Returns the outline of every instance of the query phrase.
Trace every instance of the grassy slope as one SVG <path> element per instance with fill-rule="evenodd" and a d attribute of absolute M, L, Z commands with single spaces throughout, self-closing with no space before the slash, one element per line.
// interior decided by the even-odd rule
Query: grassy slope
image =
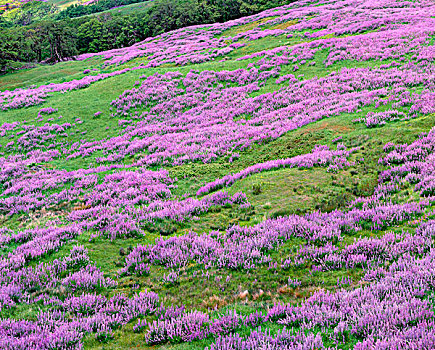
<path fill-rule="evenodd" d="M 72 5 L 77 4 L 84 2 L 85 1 L 75 0 L 48 0 L 48 2 L 53 4 L 57 6 L 61 9 L 64 9 Z"/>
<path fill-rule="evenodd" d="M 86 16 L 91 16 L 103 14 L 108 13 L 117 14 L 121 14 L 126 15 L 135 13 L 136 14 L 144 11 L 152 5 L 152 1 L 146 1 L 123 6 L 117 8 L 111 9 Z M 85 2 L 84 0 L 47 0 L 47 3 L 57 6 L 60 11 L 65 9 L 70 6 L 77 4 L 81 4 Z M 9 17 L 13 15 L 13 13 L 19 11 L 19 7 L 21 6 L 21 1 L 12 0 L 14 1 L 6 0 L 0 0 L 0 10 L 4 9 L 6 4 L 9 4 L 10 7 L 14 9 L 8 11 L 5 15 L 5 17 Z"/>
<path fill-rule="evenodd" d="M 137 14 L 145 11 L 154 3 L 151 1 L 145 1 L 141 2 L 127 5 L 97 13 L 92 15 L 98 15 L 107 13 L 118 14 L 128 15 L 129 14 Z"/>
<path fill-rule="evenodd" d="M 19 7 L 24 3 L 28 1 L 12 0 L 0 0 L 0 10 L 4 9 L 6 5 L 7 4 L 8 4 L 10 9 L 5 15 L 5 17 L 10 17 L 14 12 L 18 11 Z M 77 4 L 84 2 L 85 1 L 79 0 L 47 0 L 47 3 L 52 4 L 58 6 L 60 10 L 62 10 L 72 5 Z M 39 0 L 34 0 L 37 1 L 41 1 Z"/>
<path fill-rule="evenodd" d="M 232 163 L 223 159 L 211 164 L 191 164 L 168 169 L 171 175 L 179 178 L 179 193 L 194 193 L 201 184 L 256 163 L 279 158 L 285 158 L 308 152 L 317 144 L 333 145 L 332 140 L 340 135 L 347 146 L 364 146 L 354 157 L 364 157 L 365 162 L 335 174 L 327 173 L 323 167 L 305 170 L 285 169 L 258 174 L 237 182 L 228 190 L 232 193 L 243 190 L 255 208 L 250 213 L 243 213 L 233 208 L 203 215 L 200 221 L 179 227 L 177 234 L 182 234 L 191 229 L 201 232 L 226 227 L 230 224 L 252 225 L 268 217 L 297 212 L 313 211 L 318 208 L 325 210 L 345 207 L 346 201 L 357 195 L 370 194 L 377 182 L 378 159 L 382 150 L 382 145 L 389 141 L 404 143 L 413 141 L 418 133 L 428 130 L 434 125 L 435 115 L 396 124 L 390 123 L 381 128 L 368 129 L 351 121 L 371 109 L 366 107 L 360 114 L 343 115 L 316 122 L 291 132 L 276 140 L 242 152 L 240 158 Z M 337 277 L 350 275 L 356 281 L 362 273 L 358 269 L 309 275 L 307 270 L 293 270 L 272 272 L 266 268 L 255 270 L 248 275 L 244 272 L 231 272 L 231 280 L 222 287 L 215 280 L 216 276 L 226 277 L 227 271 L 212 271 L 212 277 L 199 285 L 197 280 L 184 278 L 179 285 L 168 287 L 159 282 L 159 278 L 164 272 L 163 268 L 153 267 L 149 277 L 121 277 L 118 289 L 106 293 L 124 292 L 129 293 L 136 282 L 157 292 L 165 303 L 183 304 L 190 308 L 205 309 L 216 307 L 235 306 L 241 313 L 263 308 L 276 300 L 299 301 L 321 287 L 335 289 Z M 145 72 L 140 70 L 95 83 L 85 89 L 70 92 L 66 95 L 55 94 L 42 105 L 0 113 L 0 123 L 32 119 L 42 107 L 59 108 L 57 115 L 63 115 L 62 122 L 71 122 L 78 117 L 84 120 L 83 129 L 88 131 L 86 139 L 100 139 L 116 132 L 117 121 L 109 117 L 109 103 L 132 85 Z M 41 67 L 25 70 L 0 78 L 0 89 L 4 90 L 36 84 L 65 81 L 82 77 L 84 68 L 101 68 L 102 64 L 97 58 L 86 62 L 68 62 L 49 67 Z M 114 275 L 118 269 L 119 248 L 153 242 L 157 235 L 151 234 L 140 239 L 118 240 L 110 242 L 102 238 L 90 243 L 87 236 L 82 236 L 77 240 L 89 249 L 91 258 L 109 275 Z M 269 37 L 254 42 L 230 54 L 225 62 L 211 62 L 183 67 L 172 67 L 148 69 L 146 75 L 175 69 L 186 74 L 190 69 L 206 70 L 231 70 L 245 67 L 250 61 L 234 61 L 238 56 L 282 45 L 289 40 L 281 37 Z M 133 324 L 115 332 L 115 339 L 107 344 L 102 345 L 90 337 L 85 340 L 85 349 L 148 349 L 143 340 L 143 335 L 132 333 Z M 345 61 L 327 68 L 320 65 L 313 67 L 301 67 L 299 74 L 305 74 L 304 79 L 316 76 L 322 76 L 345 67 L 377 66 L 380 62 L 359 62 Z M 92 163 L 92 159 L 58 162 L 52 165 L 61 169 L 76 169 Z M 300 278 L 303 287 L 295 291 L 277 291 L 286 282 L 289 276 Z M 272 255 L 277 258 L 288 254 L 302 243 L 295 238 Z M 161 346 L 160 349 L 202 349 L 209 340 L 191 344 Z M 23 306 L 12 311 L 6 316 L 19 317 L 33 317 L 37 311 Z M 237 295 L 243 290 L 248 290 L 252 296 L 261 289 L 265 292 L 262 296 L 245 302 L 238 300 Z M 49 261 L 65 254 L 76 242 L 72 242 L 44 260 Z M 20 218 L 14 218 L 0 224 L 14 227 L 20 222 Z M 263 87 L 259 93 L 276 90 L 279 86 L 270 84 Z M 243 28 L 234 28 L 234 33 L 253 28 L 252 24 Z M 137 59 L 124 66 L 136 66 L 144 60 Z M 99 120 L 91 117 L 96 111 L 104 112 Z M 261 187 L 261 193 L 254 194 L 253 185 Z M 401 232 L 404 227 L 393 227 L 388 230 Z M 349 236 L 344 243 L 353 242 L 353 237 Z M 373 232 L 362 232 L 361 235 L 373 235 Z M 322 61 L 321 53 L 316 61 Z M 75 135 L 72 140 L 81 138 Z"/>

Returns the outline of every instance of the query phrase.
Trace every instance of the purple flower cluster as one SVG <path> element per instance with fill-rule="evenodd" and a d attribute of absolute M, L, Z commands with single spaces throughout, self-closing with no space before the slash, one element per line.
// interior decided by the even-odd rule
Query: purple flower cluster
<path fill-rule="evenodd" d="M 386 121 L 396 121 L 403 120 L 401 121 L 408 119 L 405 113 L 395 110 L 386 110 L 388 111 L 373 113 L 375 112 L 369 112 L 366 116 L 365 118 L 361 118 L 354 120 L 357 122 L 364 122 L 367 127 L 374 127 L 380 125 L 386 124 Z"/>
<path fill-rule="evenodd" d="M 85 334 L 96 333 L 97 339 L 105 336 L 110 336 L 112 331 L 134 319 L 155 313 L 159 306 L 159 298 L 154 292 L 141 292 L 130 299 L 123 295 L 116 295 L 109 299 L 96 294 L 84 294 L 68 297 L 62 302 L 59 298 L 46 298 L 43 302 L 55 308 L 51 311 L 39 313 L 36 321 L 0 320 L 0 348 L 5 349 L 74 349 L 81 348 L 81 340 Z"/>
<path fill-rule="evenodd" d="M 262 332 L 260 327 L 258 330 L 254 331 L 246 338 L 241 337 L 240 335 L 236 333 L 231 335 L 219 336 L 214 344 L 206 348 L 208 350 L 246 350 L 266 348 L 272 350 L 303 350 L 322 349 L 329 350 L 323 344 L 322 338 L 319 334 L 315 335 L 311 333 L 307 335 L 303 332 L 293 332 L 285 329 L 273 335 L 266 331 Z"/>
<path fill-rule="evenodd" d="M 277 304 L 254 324 L 258 325 L 266 321 L 285 325 L 288 329 L 301 328 L 301 331 L 285 330 L 274 335 L 255 331 L 245 339 L 237 334 L 226 335 L 235 331 L 243 324 L 251 322 L 252 316 L 243 317 L 231 312 L 212 321 L 206 314 L 195 312 L 179 315 L 164 321 L 155 322 L 147 332 L 146 339 L 151 344 L 169 341 L 190 341 L 203 338 L 211 334 L 218 335 L 215 343 L 209 349 L 254 349 L 261 345 L 267 345 L 272 349 L 310 349 L 314 346 L 318 348 L 324 348 L 322 337 L 306 331 L 314 332 L 321 327 L 331 329 L 330 337 L 339 343 L 346 339 L 351 335 L 359 340 L 355 349 L 377 349 L 394 348 L 387 345 L 399 344 L 406 340 L 408 345 L 412 344 L 416 348 L 432 348 L 435 343 L 435 326 L 431 304 L 428 300 L 422 300 L 422 296 L 433 290 L 432 278 L 435 261 L 433 252 L 429 252 L 424 258 L 413 257 L 406 254 L 391 264 L 388 269 L 380 267 L 367 270 L 364 280 L 372 282 L 368 285 L 349 290 L 343 290 L 333 293 L 324 290 L 317 292 L 300 305 L 284 304 Z M 421 227 L 421 234 L 429 236 L 434 236 L 434 224 L 432 220 Z"/>
<path fill-rule="evenodd" d="M 145 199 L 146 195 L 137 195 L 136 190 L 127 194 L 127 199 L 122 199 L 116 198 L 115 192 L 109 192 L 109 195 L 115 197 L 108 203 L 99 204 L 94 206 L 92 200 L 100 196 L 98 189 L 87 196 L 92 198 L 84 208 L 72 212 L 69 216 L 69 221 L 79 222 L 81 227 L 88 229 L 95 229 L 99 231 L 95 236 L 103 235 L 113 239 L 120 237 L 133 237 L 143 233 L 142 227 L 147 226 L 147 224 L 166 221 L 183 222 L 194 219 L 199 215 L 208 211 L 211 207 L 218 206 L 229 206 L 236 204 L 245 207 L 250 205 L 246 196 L 242 193 L 237 193 L 231 197 L 227 192 L 220 192 L 198 199 L 192 198 L 188 198 L 181 200 L 155 200 L 147 206 L 135 206 L 136 203 Z M 157 195 L 160 196 L 166 192 L 158 192 Z M 106 191 L 106 187 L 101 187 Z"/>
<path fill-rule="evenodd" d="M 423 212 L 425 204 L 410 203 L 401 205 L 381 205 L 359 209 L 355 208 L 347 212 L 315 213 L 304 216 L 293 215 L 267 220 L 253 227 L 246 227 L 234 226 L 224 232 L 214 231 L 200 235 L 192 232 L 183 236 L 166 239 L 157 239 L 154 245 L 138 246 L 127 256 L 125 266 L 119 273 L 124 274 L 143 274 L 143 269 L 149 269 L 149 264 L 161 265 L 167 268 L 180 268 L 192 263 L 201 265 L 206 269 L 212 267 L 231 269 L 253 269 L 260 265 L 271 261 L 271 257 L 267 253 L 280 247 L 288 240 L 295 237 L 299 237 L 316 246 L 323 247 L 314 251 L 321 256 L 333 253 L 336 249 L 331 245 L 343 240 L 342 233 L 355 233 L 362 229 L 379 230 L 419 217 Z M 366 263 L 371 257 L 369 252 L 363 261 L 364 256 L 358 253 L 358 242 L 355 248 L 350 246 L 340 259 L 332 255 L 332 265 L 337 263 L 336 268 L 346 266 L 346 258 L 355 259 L 348 262 L 351 268 Z M 398 256 L 407 248 L 414 246 L 417 253 L 428 249 L 430 242 L 425 242 L 424 246 L 418 247 L 423 242 L 409 238 L 408 247 L 404 243 L 398 251 Z M 300 264 L 307 260 L 301 260 L 305 251 L 301 249 L 299 258 L 295 260 Z M 331 264 L 328 260 L 324 262 L 326 266 Z M 362 241 L 363 245 L 373 243 Z M 283 262 L 283 265 L 288 266 L 289 262 Z M 317 257 L 313 253 L 307 256 Z M 308 246 L 305 250 L 309 251 Z"/>
<path fill-rule="evenodd" d="M 429 1 L 407 2 L 392 0 L 346 0 L 338 2 L 302 0 L 296 3 L 229 22 L 182 29 L 145 40 L 131 47 L 78 56 L 80 60 L 103 55 L 106 66 L 123 64 L 137 57 L 146 62 L 140 66 L 94 75 L 87 69 L 80 80 L 0 92 L 0 109 L 7 110 L 42 104 L 50 95 L 88 87 L 92 83 L 135 70 L 153 68 L 164 64 L 181 65 L 211 61 L 252 46 L 254 40 L 278 36 L 284 45 L 238 58 L 239 70 L 174 70 L 142 76 L 111 103 L 111 117 L 117 119 L 116 136 L 95 140 L 67 141 L 87 126 L 87 120 L 77 117 L 70 123 L 55 123 L 57 108 L 42 107 L 33 121 L 12 121 L 0 125 L 0 214 L 36 220 L 25 229 L 0 228 L 0 308 L 4 313 L 21 306 L 45 306 L 32 320 L 0 319 L 0 349 L 81 349 L 83 337 L 91 333 L 100 342 L 115 337 L 114 331 L 132 321 L 134 332 L 143 333 L 149 345 L 195 341 L 208 338 L 209 350 L 288 349 L 321 349 L 353 341 L 355 349 L 435 349 L 435 327 L 433 306 L 435 254 L 432 248 L 435 231 L 432 206 L 435 202 L 435 128 L 408 144 L 387 143 L 380 161 L 379 183 L 371 196 L 356 198 L 347 209 L 270 218 L 252 226 L 231 226 L 222 230 L 157 238 L 153 244 L 140 244 L 129 249 L 118 275 L 109 274 L 92 261 L 85 246 L 77 245 L 77 239 L 101 237 L 112 239 L 138 237 L 165 225 L 180 225 L 218 207 L 248 208 L 250 204 L 245 193 L 217 191 L 251 175 L 274 169 L 324 167 L 332 173 L 354 164 L 356 148 L 347 149 L 336 136 L 337 149 L 319 144 L 308 154 L 256 164 L 202 185 L 195 195 L 176 196 L 178 180 L 161 167 L 196 162 L 233 161 L 254 145 L 275 140 L 286 133 L 325 118 L 358 113 L 359 121 L 369 128 L 435 114 L 434 58 L 435 6 Z M 287 289 L 302 288 L 302 281 L 289 275 L 288 270 L 307 269 L 313 274 L 342 269 L 335 292 L 320 289 L 299 304 L 281 304 L 243 316 L 232 310 L 213 314 L 160 303 L 158 294 L 133 287 L 138 293 L 130 297 L 114 292 L 125 275 L 146 276 L 158 269 L 161 275 L 153 279 L 167 288 L 182 287 L 187 274 L 209 278 L 212 270 L 239 270 L 250 273 L 259 268 L 283 272 Z M 88 157 L 100 165 L 71 171 L 50 168 L 59 161 Z M 358 63 L 358 68 L 344 68 L 318 77 L 306 73 L 313 66 L 333 69 L 337 64 Z M 302 245 L 288 253 L 286 244 L 295 239 Z M 352 268 L 363 272 L 362 281 L 350 277 Z M 407 230 L 378 233 L 406 223 Z M 395 194 L 414 192 L 405 202 Z M 247 24 L 251 29 L 238 33 L 231 30 Z M 95 120 L 104 114 L 96 111 Z"/>
<path fill-rule="evenodd" d="M 278 74 L 280 67 L 274 62 L 245 70 L 213 72 L 207 71 L 200 72 L 192 71 L 183 79 L 179 73 L 171 72 L 147 77 L 139 86 L 125 92 L 111 104 L 115 107 L 114 116 L 123 118 L 124 130 L 120 136 L 88 148 L 87 153 L 103 150 L 104 156 L 98 158 L 98 162 L 115 162 L 138 153 L 142 155 L 135 165 L 180 164 L 191 161 L 211 162 L 221 156 L 225 156 L 250 147 L 255 143 L 261 143 L 278 137 L 289 131 L 321 119 L 345 113 L 357 112 L 364 106 L 374 105 L 380 107 L 390 103 L 397 108 L 407 108 L 407 119 L 435 112 L 432 88 L 431 71 L 413 66 L 387 69 L 373 68 L 361 68 L 345 69 L 322 78 L 314 78 L 294 83 L 275 92 L 250 97 L 251 93 L 259 90 L 264 82 Z M 427 88 L 423 92 L 410 94 L 407 90 L 421 84 Z M 384 115 L 371 118 L 378 120 L 392 118 Z M 383 99 L 388 94 L 390 99 Z M 398 111 L 398 116 L 405 112 Z M 186 90 L 180 88 L 181 83 Z"/>

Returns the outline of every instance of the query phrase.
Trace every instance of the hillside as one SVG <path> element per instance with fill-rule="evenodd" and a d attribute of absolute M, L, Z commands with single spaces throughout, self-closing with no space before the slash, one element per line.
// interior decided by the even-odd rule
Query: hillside
<path fill-rule="evenodd" d="M 93 53 L 129 47 L 150 38 L 179 29 L 191 26 L 225 22 L 256 14 L 266 10 L 291 3 L 296 0 L 249 0 L 249 4 L 242 0 L 204 0 L 200 2 L 196 0 L 99 0 L 97 1 L 88 1 L 82 4 L 65 5 L 64 9 L 60 10 L 61 2 L 29 1 L 16 8 L 0 13 L 0 75 L 41 64 L 46 65 L 70 60 L 78 54 Z"/>
<path fill-rule="evenodd" d="M 152 5 L 152 1 L 142 1 L 144 2 L 140 2 L 122 6 L 115 7 L 111 9 L 104 11 L 98 13 L 98 15 L 102 15 L 110 13 L 113 14 L 120 14 L 124 15 L 137 14 L 143 12 L 144 12 Z"/>
<path fill-rule="evenodd" d="M 362 0 L 304 0 L 232 21 L 177 29 L 120 49 L 77 55 L 74 60 L 20 70 L 0 77 L 0 349 L 241 349 L 435 349 L 435 254 L 432 248 L 435 235 L 435 5 L 434 1 Z"/>
<path fill-rule="evenodd" d="M 70 0 L 0 0 L 0 32 L 2 28 L 36 25 L 41 22 L 55 22 L 69 18 L 77 18 L 85 16 L 104 16 L 108 14 L 117 15 L 145 15 L 148 9 L 154 5 L 154 0 Z M 71 23 L 62 23 L 65 25 L 71 25 Z"/>
<path fill-rule="evenodd" d="M 19 12 L 20 8 L 27 4 L 32 2 L 39 3 L 45 3 L 49 5 L 53 5 L 57 6 L 59 10 L 63 9 L 74 4 L 78 4 L 82 2 L 79 0 L 50 0 L 46 1 L 38 0 L 31 1 L 33 0 L 0 0 L 0 14 L 6 17 L 10 17 L 13 16 Z"/>

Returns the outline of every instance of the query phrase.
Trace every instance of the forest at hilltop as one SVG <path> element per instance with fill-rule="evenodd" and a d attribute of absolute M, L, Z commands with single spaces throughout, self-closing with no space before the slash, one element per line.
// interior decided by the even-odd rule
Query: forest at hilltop
<path fill-rule="evenodd" d="M 41 1 L 32 1 L 24 4 L 11 14 L 6 11 L 0 18 L 0 74 L 17 69 L 31 67 L 38 63 L 52 63 L 73 59 L 77 54 L 101 51 L 126 47 L 150 37 L 181 28 L 193 25 L 223 22 L 249 15 L 294 1 L 288 0 L 280 2 L 273 0 L 152 0 L 143 2 L 136 0 L 100 0 L 89 4 L 74 4 L 62 10 L 52 3 Z M 136 5 L 133 9 L 121 5 Z"/>

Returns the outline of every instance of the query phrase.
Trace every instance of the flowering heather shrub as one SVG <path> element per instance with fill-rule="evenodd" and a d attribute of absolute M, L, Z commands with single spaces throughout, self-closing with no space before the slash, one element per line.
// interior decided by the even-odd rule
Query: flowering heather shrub
<path fill-rule="evenodd" d="M 150 326 L 148 331 L 145 336 L 146 342 L 150 345 L 165 343 L 169 341 L 174 343 L 183 342 L 187 342 L 205 338 L 207 335 L 207 330 L 209 321 L 209 317 L 208 315 L 198 311 L 191 312 L 182 314 L 179 318 L 170 318 L 170 319 L 154 321 Z"/>
<path fill-rule="evenodd" d="M 137 324 L 133 327 L 133 331 L 136 333 L 139 333 L 144 331 L 147 325 L 147 321 L 145 320 L 141 320 L 139 319 Z"/>
<path fill-rule="evenodd" d="M 274 336 L 260 330 L 256 331 L 253 331 L 246 339 L 237 334 L 228 336 L 221 336 L 217 338 L 216 342 L 209 347 L 205 348 L 208 350 L 235 350 L 256 349 L 265 348 L 273 350 L 283 349 L 284 350 L 296 350 L 327 349 L 323 344 L 321 336 L 312 334 L 306 335 L 302 332 L 294 334 L 290 331 L 284 330 L 276 335 Z"/>
<path fill-rule="evenodd" d="M 64 312 L 56 311 L 40 312 L 36 321 L 0 320 L 1 347 L 5 349 L 51 349 L 55 348 L 74 349 L 81 347 L 80 341 L 85 333 L 96 333 L 95 337 L 102 342 L 111 338 L 113 330 L 135 318 L 155 312 L 159 297 L 154 293 L 142 292 L 131 299 L 121 296 L 114 296 L 110 300 L 95 294 L 84 294 L 80 296 L 67 298 L 62 304 L 55 300 L 47 302 L 53 306 L 59 306 L 64 310 L 74 313 L 74 318 L 68 318 Z"/>
<path fill-rule="evenodd" d="M 209 330 L 210 333 L 216 335 L 223 335 L 235 332 L 238 329 L 245 323 L 245 319 L 234 311 L 228 311 L 225 315 L 221 315 L 210 323 Z M 256 322 L 252 317 L 250 322 Z"/>
<path fill-rule="evenodd" d="M 106 287 L 114 287 L 118 284 L 114 281 L 108 278 L 104 278 L 104 276 L 102 272 L 94 266 L 88 264 L 85 268 L 71 274 L 65 278 L 62 282 L 63 285 L 73 291 L 80 290 L 91 290 Z"/>
<path fill-rule="evenodd" d="M 64 301 L 62 306 L 65 311 L 71 312 L 77 315 L 89 316 L 95 314 L 97 310 L 102 308 L 102 306 L 106 304 L 107 300 L 105 297 L 97 294 L 83 294 L 77 297 L 73 296 L 68 298 Z"/>
<path fill-rule="evenodd" d="M 435 128 L 412 139 L 414 130 L 429 128 L 435 109 L 434 59 L 435 7 L 431 1 L 403 2 L 392 0 L 301 1 L 230 22 L 185 28 L 148 39 L 130 47 L 76 57 L 102 56 L 109 73 L 85 71 L 83 79 L 0 92 L 0 105 L 8 121 L 0 124 L 0 224 L 0 278 L 0 349 L 82 349 L 84 337 L 104 343 L 134 331 L 151 346 L 168 343 L 195 342 L 213 350 L 354 348 L 359 349 L 435 349 L 434 278 Z M 238 190 L 239 180 L 261 173 L 273 181 L 273 170 L 299 167 L 301 180 L 315 167 L 332 182 L 325 192 L 339 195 L 352 193 L 351 202 L 327 212 L 282 210 L 282 215 L 269 215 L 261 188 L 252 199 Z M 111 77 L 119 76 L 127 90 L 116 94 L 110 106 L 89 105 L 90 115 L 70 114 L 54 107 L 38 106 L 57 93 L 72 95 L 71 91 L 109 82 Z M 359 197 L 347 184 L 371 177 L 379 182 Z M 204 299 L 180 305 L 181 298 L 204 285 Z M 306 202 L 321 195 L 325 189 L 314 186 Z M 272 286 L 264 291 L 258 288 L 259 276 Z M 106 118 L 113 118 L 109 134 L 97 137 L 100 130 L 109 129 Z M 302 129 L 281 143 L 277 139 L 295 129 Z M 226 311 L 204 312 L 214 302 Z M 391 123 L 398 129 L 394 139 L 404 144 L 391 143 Z M 300 194 L 292 179 L 284 187 Z M 222 294 L 210 300 L 208 286 Z M 241 300 L 236 310 L 226 303 Z M 134 59 L 147 60 L 136 68 Z M 108 255 L 119 249 L 119 259 Z M 326 118 L 334 119 L 313 125 L 308 125 Z M 129 68 L 115 66 L 131 61 Z M 224 216 L 228 221 L 212 226 Z M 69 122 L 61 123 L 60 111 Z M 269 161 L 254 162 L 257 156 Z M 243 221 L 251 214 L 256 220 Z M 358 117 L 356 125 L 347 122 Z M 251 305 L 264 305 L 261 310 Z"/>
<path fill-rule="evenodd" d="M 1 246 L 4 247 L 9 244 L 18 243 L 18 245 L 14 251 L 1 259 L 6 264 L 12 263 L 16 264 L 20 261 L 29 261 L 37 257 L 41 257 L 53 251 L 57 250 L 68 241 L 78 236 L 82 232 L 78 225 L 73 224 L 65 227 L 57 227 L 53 226 L 46 229 L 37 228 L 23 231 L 16 234 L 11 234 L 10 231 L 6 234 L 2 235 L 2 241 Z M 74 248 L 71 253 L 74 254 Z"/>
<path fill-rule="evenodd" d="M 387 111 L 375 113 L 373 112 L 369 112 L 366 116 L 365 118 L 356 119 L 355 121 L 363 122 L 365 123 L 367 127 L 373 127 L 385 124 L 387 120 L 388 121 L 406 120 L 407 116 L 402 112 L 395 110 L 387 110 Z"/>
<path fill-rule="evenodd" d="M 140 119 L 133 125 L 129 125 L 121 137 L 100 144 L 93 152 L 102 149 L 116 149 L 116 153 L 108 151 L 105 156 L 97 158 L 99 162 L 111 162 L 118 161 L 132 154 L 147 151 L 136 165 L 173 164 L 177 165 L 190 161 L 210 162 L 223 155 L 248 148 L 255 143 L 262 143 L 269 139 L 274 139 L 291 130 L 324 118 L 357 111 L 362 107 L 374 104 L 379 105 L 389 102 L 382 99 L 382 95 L 391 94 L 391 103 L 399 103 L 403 97 L 403 91 L 421 83 L 429 88 L 429 74 L 422 71 L 417 74 L 412 70 L 393 68 L 388 70 L 363 68 L 348 69 L 322 78 L 315 78 L 292 84 L 275 92 L 252 97 L 249 94 L 260 89 L 259 85 L 265 80 L 258 68 L 247 70 L 212 72 L 206 71 L 199 73 L 193 70 L 182 80 L 179 73 L 169 72 L 162 75 L 158 74 L 145 78 L 140 87 L 125 91 L 118 99 L 111 102 L 115 109 L 114 116 L 121 118 L 129 116 L 131 120 Z M 420 94 L 414 94 L 408 97 L 412 106 L 409 110 L 408 117 L 435 112 L 431 97 L 432 92 L 426 90 Z M 224 87 L 225 82 L 237 82 L 237 86 Z M 325 96 L 320 101 L 311 94 L 315 94 Z M 177 87 L 182 81 L 186 91 Z M 273 68 L 271 74 L 277 74 L 279 69 Z M 206 102 L 213 96 L 213 104 Z M 204 90 L 204 84 L 211 87 Z M 198 141 L 203 145 L 198 148 Z M 396 88 L 390 89 L 392 83 Z"/>
<path fill-rule="evenodd" d="M 180 201 L 176 200 L 168 200 L 164 201 L 156 198 L 161 197 L 169 196 L 170 192 L 164 184 L 156 183 L 156 189 L 154 201 L 150 201 L 149 206 L 141 206 L 137 209 L 136 204 L 147 203 L 148 199 L 147 194 L 141 194 L 135 198 L 133 187 L 129 187 L 127 191 L 119 193 L 126 198 L 122 200 L 115 197 L 115 193 L 110 191 L 106 186 L 101 186 L 104 192 L 104 197 L 108 192 L 110 200 L 101 204 L 99 199 L 98 204 L 88 200 L 89 209 L 77 210 L 69 215 L 69 220 L 79 222 L 81 227 L 88 229 L 94 228 L 99 230 L 103 235 L 107 236 L 113 240 L 117 237 L 134 237 L 142 234 L 143 230 L 140 227 L 144 225 L 154 224 L 166 220 L 177 222 L 183 222 L 191 219 L 195 216 L 207 212 L 211 207 L 218 206 L 230 206 L 234 204 L 249 206 L 246 195 L 238 193 L 232 196 L 225 192 L 220 192 L 212 194 L 201 199 L 188 198 Z M 96 191 L 90 194 L 97 197 L 92 197 L 91 201 L 96 198 L 102 198 Z M 152 191 L 149 187 L 147 191 Z M 97 185 L 97 192 L 99 188 Z"/>
<path fill-rule="evenodd" d="M 165 307 L 162 305 L 157 309 L 156 314 L 157 319 L 162 320 L 170 319 L 173 318 L 177 318 L 183 314 L 185 310 L 185 306 L 177 307 L 175 306 Z"/>
<path fill-rule="evenodd" d="M 259 265 L 270 262 L 270 257 L 267 252 L 283 244 L 287 240 L 296 237 L 302 238 L 315 245 L 328 248 L 334 251 L 334 247 L 327 243 L 337 243 L 343 239 L 342 234 L 348 232 L 357 232 L 363 228 L 374 230 L 379 230 L 416 217 L 422 213 L 425 204 L 405 204 L 392 206 L 379 206 L 372 208 L 354 209 L 346 213 L 336 211 L 329 214 L 309 214 L 304 217 L 294 215 L 267 220 L 253 227 L 245 227 L 235 226 L 224 232 L 215 232 L 199 235 L 192 232 L 187 235 L 165 239 L 157 239 L 154 245 L 143 246 L 139 245 L 127 256 L 124 268 L 120 270 L 121 274 L 142 274 L 148 263 L 165 266 L 167 268 L 183 267 L 191 263 L 199 264 L 205 267 L 212 267 L 234 269 L 252 269 Z M 362 264 L 361 255 L 355 253 L 355 261 L 350 259 L 349 263 L 353 268 L 356 261 Z M 428 249 L 428 241 L 421 247 L 415 249 Z M 336 265 L 338 269 L 343 265 Z M 419 240 L 416 244 L 423 243 Z"/>
<path fill-rule="evenodd" d="M 175 271 L 171 271 L 173 272 L 169 272 L 166 276 L 166 274 L 164 274 L 162 279 L 164 283 L 169 284 L 176 284 L 178 280 L 178 275 Z"/>
<path fill-rule="evenodd" d="M 47 115 L 54 113 L 58 111 L 58 109 L 53 109 L 55 108 L 47 107 L 49 108 L 44 108 L 40 109 L 38 115 L 46 114 Z"/>

